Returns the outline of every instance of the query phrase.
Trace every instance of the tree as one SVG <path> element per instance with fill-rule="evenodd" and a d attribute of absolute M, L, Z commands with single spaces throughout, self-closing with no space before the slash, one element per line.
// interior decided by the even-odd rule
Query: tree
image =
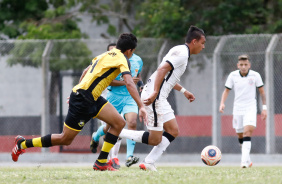
<path fill-rule="evenodd" d="M 144 37 L 150 37 L 178 39 L 184 37 L 190 24 L 203 28 L 208 35 L 244 34 L 263 33 L 278 33 L 282 31 L 282 23 L 281 19 L 282 15 L 281 8 L 282 10 L 282 0 L 273 1 L 269 0 L 219 0 L 189 1 L 190 0 L 147 0 L 142 3 L 142 5 L 137 15 L 139 23 L 135 28 L 134 31 L 138 36 Z"/>
<path fill-rule="evenodd" d="M 44 15 L 44 11 L 46 11 L 48 7 L 46 0 L 27 0 L 23 1 L 11 0 L 3 0 L 1 1 L 0 2 L 0 34 L 1 32 L 0 39 L 2 39 L 15 38 L 22 34 L 23 34 L 23 30 L 19 29 L 19 25 L 24 21 L 29 20 L 40 20 Z"/>
<path fill-rule="evenodd" d="M 67 12 L 69 6 L 62 0 L 50 0 L 50 6 L 54 7 L 51 9 L 44 8 L 44 12 L 38 13 L 38 16 L 32 17 L 32 15 L 28 16 L 24 19 L 19 18 L 16 26 L 14 30 L 18 30 L 16 35 L 18 39 L 24 40 L 29 39 L 40 39 L 41 42 L 35 41 L 17 42 L 9 52 L 13 56 L 8 59 L 9 65 L 21 64 L 25 66 L 41 67 L 41 58 L 47 41 L 41 41 L 45 39 L 52 40 L 54 39 L 53 48 L 49 59 L 51 75 L 50 98 L 50 114 L 56 114 L 56 106 L 58 91 L 58 79 L 60 70 L 74 69 L 81 70 L 90 63 L 91 52 L 83 42 L 77 40 L 73 41 L 65 41 L 55 40 L 56 39 L 75 39 L 86 38 L 86 35 L 82 34 L 76 23 L 77 20 L 74 12 Z M 23 9 L 30 5 L 31 1 L 21 4 Z M 16 9 L 12 6 L 19 6 L 15 3 L 9 5 L 10 9 Z M 42 6 L 39 4 L 35 3 L 35 6 Z M 18 17 L 12 17 L 10 18 L 18 19 Z M 41 2 L 44 4 L 47 2 L 43 1 Z M 1 2 L 0 6 L 2 6 Z"/>
<path fill-rule="evenodd" d="M 117 36 L 125 31 L 129 31 L 132 32 L 134 28 L 138 23 L 135 18 L 135 15 L 138 8 L 143 2 L 138 0 L 111 0 L 110 3 L 98 0 L 71 0 L 69 5 L 76 6 L 80 6 L 79 10 L 81 13 L 88 14 L 92 16 L 92 20 L 97 22 L 99 25 L 104 24 L 108 24 L 107 33 L 111 36 Z M 108 37 L 107 35 L 103 34 L 102 37 Z"/>

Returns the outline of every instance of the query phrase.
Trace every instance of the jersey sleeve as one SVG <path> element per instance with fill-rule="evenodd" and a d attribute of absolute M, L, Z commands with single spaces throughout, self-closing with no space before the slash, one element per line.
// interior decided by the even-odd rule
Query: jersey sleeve
<path fill-rule="evenodd" d="M 139 68 L 138 73 L 137 75 L 141 73 L 143 66 L 143 62 L 141 58 L 139 58 L 140 60 L 139 61 L 139 66 L 140 64 Z"/>
<path fill-rule="evenodd" d="M 264 86 L 261 76 L 259 73 L 256 73 L 256 79 L 255 84 L 256 82 L 256 87 L 260 88 L 260 87 Z"/>
<path fill-rule="evenodd" d="M 170 50 L 166 58 L 165 57 L 166 62 L 170 64 L 173 69 L 179 67 L 187 62 L 188 62 L 188 54 L 186 50 L 178 50 L 180 49 L 175 47 L 171 50 Z"/>
<path fill-rule="evenodd" d="M 120 63 L 119 67 L 121 75 L 128 74 L 130 74 L 131 76 L 130 67 L 130 63 L 128 59 L 124 58 L 123 58 Z"/>
<path fill-rule="evenodd" d="M 225 86 L 226 88 L 231 90 L 233 87 L 233 82 L 232 73 L 230 73 L 226 81 Z"/>

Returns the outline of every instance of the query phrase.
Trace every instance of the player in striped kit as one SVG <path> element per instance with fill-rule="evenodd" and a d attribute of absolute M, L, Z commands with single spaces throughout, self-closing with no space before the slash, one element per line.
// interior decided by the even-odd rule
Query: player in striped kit
<path fill-rule="evenodd" d="M 117 43 L 117 47 L 94 58 L 85 71 L 88 72 L 82 74 L 82 80 L 72 90 L 69 101 L 69 110 L 64 125 L 62 134 L 49 134 L 44 136 L 26 140 L 23 136 L 17 136 L 15 139 L 15 144 L 12 150 L 12 160 L 16 162 L 19 156 L 24 153 L 26 149 L 34 147 L 49 147 L 59 145 L 67 145 L 71 144 L 75 137 L 83 128 L 86 123 L 92 118 L 96 117 L 108 123 L 111 127 L 105 136 L 104 144 L 98 157 L 93 166 L 93 170 L 104 171 L 104 170 L 117 171 L 106 160 L 111 149 L 117 141 L 120 132 L 126 123 L 114 107 L 104 98 L 101 95 L 105 88 L 121 73 L 122 73 L 126 86 L 129 92 L 138 105 L 139 109 L 139 113 L 140 121 L 143 117 L 145 122 L 147 119 L 147 113 L 136 89 L 136 85 L 133 81 L 130 70 L 130 64 L 128 60 L 132 55 L 137 45 L 137 39 L 132 33 L 124 33 L 120 35 Z"/>
<path fill-rule="evenodd" d="M 127 123 L 127 128 L 131 130 L 136 130 L 137 124 L 138 107 L 136 103 L 129 93 L 126 87 L 121 75 L 118 75 L 115 80 L 114 79 L 108 88 L 107 99 L 117 110 L 125 119 Z M 133 80 L 138 87 L 139 92 L 141 92 L 143 88 L 143 83 L 141 79 L 141 72 L 143 65 L 143 61 L 138 55 L 134 54 L 129 59 L 131 67 L 130 69 Z M 97 132 L 93 133 L 90 145 L 90 150 L 94 153 L 96 153 L 99 142 L 100 137 L 104 135 L 110 127 L 108 124 L 103 124 L 98 128 Z M 135 146 L 135 142 L 127 138 L 127 150 L 126 161 L 125 166 L 129 167 L 134 164 L 136 164 L 139 160 L 139 158 L 133 155 L 134 150 Z M 119 169 L 120 167 L 118 156 L 118 154 L 121 142 L 120 138 L 112 149 L 109 155 L 109 162 L 115 169 Z"/>

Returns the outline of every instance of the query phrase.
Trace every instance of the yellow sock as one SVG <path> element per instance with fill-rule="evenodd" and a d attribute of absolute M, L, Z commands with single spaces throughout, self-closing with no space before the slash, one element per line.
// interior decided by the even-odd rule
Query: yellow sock
<path fill-rule="evenodd" d="M 107 158 L 109 153 L 111 149 L 114 145 L 114 144 L 109 143 L 105 141 L 104 141 L 101 151 L 99 158 L 97 160 L 101 163 L 105 163 L 107 162 Z"/>

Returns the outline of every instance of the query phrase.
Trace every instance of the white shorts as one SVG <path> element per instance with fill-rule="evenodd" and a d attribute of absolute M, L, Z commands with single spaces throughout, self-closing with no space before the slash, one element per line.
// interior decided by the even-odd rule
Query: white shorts
<path fill-rule="evenodd" d="M 166 99 L 164 100 L 155 100 L 155 102 L 148 106 L 145 106 L 148 116 L 148 122 L 147 129 L 150 130 L 159 131 L 163 131 L 163 125 L 164 123 L 169 121 L 170 120 L 175 119 L 174 111 L 173 110 L 167 100 Z M 148 94 L 144 93 L 142 93 L 141 98 L 142 101 L 148 97 Z"/>
<path fill-rule="evenodd" d="M 244 126 L 251 125 L 255 127 L 256 127 L 257 116 L 257 112 L 256 108 L 251 108 L 247 110 L 244 115 L 233 115 L 233 127 L 236 131 L 236 133 L 243 133 L 244 129 Z"/>

